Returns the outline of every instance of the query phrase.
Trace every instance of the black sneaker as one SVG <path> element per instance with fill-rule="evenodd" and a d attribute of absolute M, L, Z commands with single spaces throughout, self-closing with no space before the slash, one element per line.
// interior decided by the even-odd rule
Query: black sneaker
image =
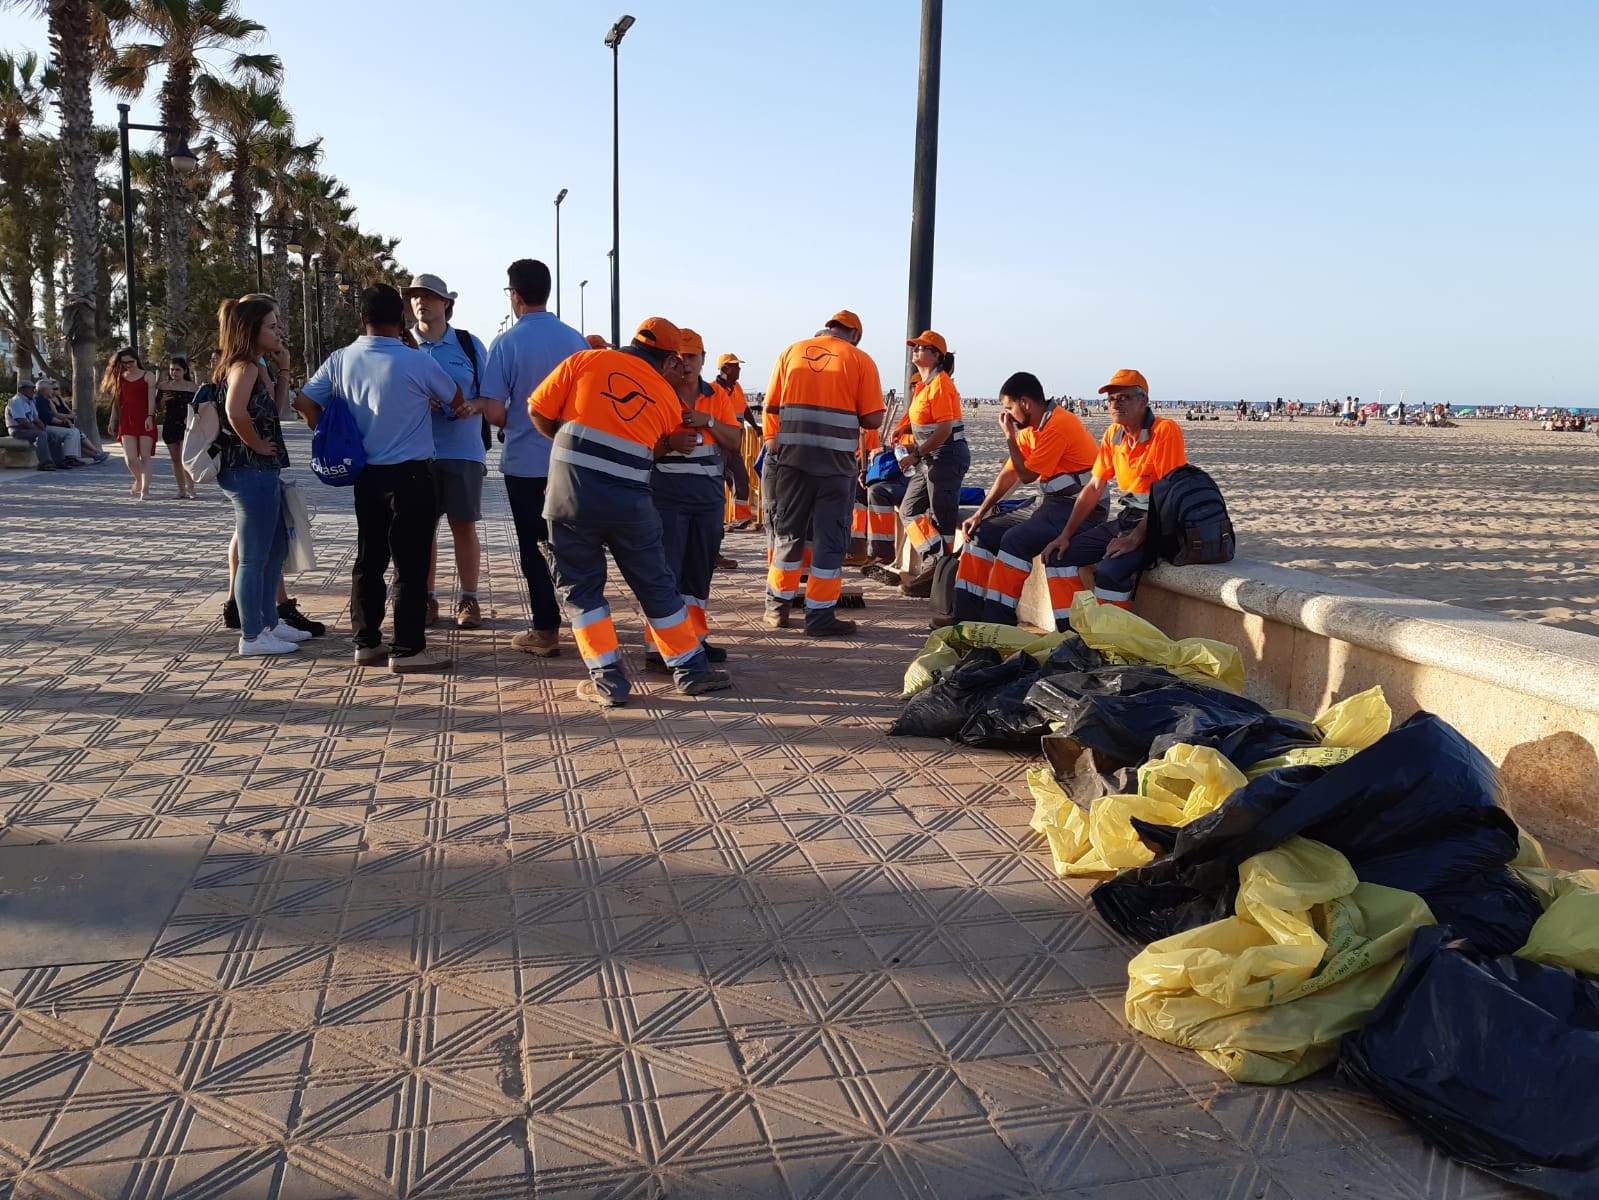
<path fill-rule="evenodd" d="M 292 598 L 278 604 L 277 609 L 280 620 L 291 628 L 306 632 L 315 638 L 326 634 L 326 624 L 308 619 L 298 608 L 296 600 Z"/>
<path fill-rule="evenodd" d="M 226 628 L 233 630 L 242 629 L 241 621 L 238 606 L 235 599 L 230 598 L 225 602 L 223 610 L 223 619 Z"/>

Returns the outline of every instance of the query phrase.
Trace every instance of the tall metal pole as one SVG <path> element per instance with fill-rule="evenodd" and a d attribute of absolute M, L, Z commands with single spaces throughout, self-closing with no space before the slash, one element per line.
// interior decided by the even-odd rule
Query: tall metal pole
<path fill-rule="evenodd" d="M 568 193 L 568 189 L 562 188 L 555 198 L 554 202 L 555 210 L 555 260 L 556 264 L 555 279 L 556 311 L 557 319 L 561 314 L 562 287 L 561 282 L 561 254 L 560 213 L 561 205 Z"/>
<path fill-rule="evenodd" d="M 907 338 L 913 338 L 932 326 L 932 306 L 941 52 L 942 0 L 923 0 L 917 119 L 915 139 L 913 198 L 907 329 Z M 906 392 L 909 396 L 911 369 L 907 355 Z"/>
<path fill-rule="evenodd" d="M 129 344 L 136 358 L 139 356 L 138 332 L 136 313 L 136 287 L 134 257 L 128 117 L 130 105 L 119 102 L 119 134 L 125 261 L 125 274 L 129 335 Z"/>
<path fill-rule="evenodd" d="M 611 252 L 611 345 L 620 347 L 621 311 L 619 289 L 619 54 L 620 37 L 612 44 L 613 54 L 613 244 Z"/>
<path fill-rule="evenodd" d="M 580 331 L 586 327 L 586 288 L 588 280 L 584 279 L 580 283 Z"/>

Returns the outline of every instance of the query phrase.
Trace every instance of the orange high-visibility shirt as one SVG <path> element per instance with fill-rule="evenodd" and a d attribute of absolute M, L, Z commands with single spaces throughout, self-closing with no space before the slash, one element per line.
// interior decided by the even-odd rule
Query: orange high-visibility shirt
<path fill-rule="evenodd" d="M 774 462 L 818 475 L 856 474 L 861 417 L 884 410 L 879 374 L 873 359 L 845 339 L 824 333 L 793 344 L 781 355 L 774 369 L 763 409 L 763 437 L 775 443 Z"/>
<path fill-rule="evenodd" d="M 929 427 L 948 421 L 962 422 L 961 397 L 951 378 L 945 372 L 940 372 L 924 386 L 915 389 L 907 416 L 912 427 Z"/>
<path fill-rule="evenodd" d="M 527 399 L 530 412 L 563 423 L 551 458 L 575 466 L 584 466 L 647 486 L 648 472 L 653 463 L 653 450 L 660 438 L 681 426 L 683 408 L 675 392 L 648 361 L 637 355 L 615 350 L 580 351 L 561 362 Z"/>
<path fill-rule="evenodd" d="M 723 462 L 721 448 L 710 430 L 689 427 L 684 419 L 689 406 L 679 405 L 680 422 L 674 433 L 691 432 L 696 435 L 696 446 L 688 453 L 668 452 L 655 462 L 656 475 L 652 484 L 660 498 L 663 486 L 681 492 L 684 484 L 701 491 L 706 484 L 714 494 L 720 496 L 723 486 Z M 736 413 L 730 393 L 713 387 L 699 379 L 692 409 L 709 414 L 715 422 L 725 425 L 736 425 Z"/>
<path fill-rule="evenodd" d="M 1061 475 L 1077 475 L 1090 470 L 1098 457 L 1099 447 L 1092 435 L 1077 416 L 1055 404 L 1047 407 L 1039 425 L 1018 430 L 1016 441 L 1023 458 L 1022 466 L 1039 477 L 1040 484 Z M 1013 470 L 1017 465 L 1013 458 L 1008 461 Z"/>
<path fill-rule="evenodd" d="M 718 379 L 713 379 L 710 385 L 717 393 L 726 397 L 731 405 L 731 410 L 735 415 L 730 419 L 736 423 L 742 417 L 748 406 L 748 402 L 740 383 L 736 381 L 732 383 L 730 388 L 726 386 Z"/>
<path fill-rule="evenodd" d="M 1177 422 L 1164 418 L 1151 418 L 1135 436 L 1128 436 L 1121 426 L 1113 424 L 1102 437 L 1093 469 L 1094 479 L 1105 480 L 1113 476 L 1128 502 L 1138 507 L 1148 508 L 1151 484 L 1187 462 L 1182 431 Z"/>

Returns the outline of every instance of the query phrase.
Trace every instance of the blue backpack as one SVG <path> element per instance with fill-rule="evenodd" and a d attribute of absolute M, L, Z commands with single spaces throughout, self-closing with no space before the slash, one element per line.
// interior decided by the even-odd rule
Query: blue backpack
<path fill-rule="evenodd" d="M 349 404 L 340 393 L 335 379 L 333 392 L 322 412 L 312 437 L 311 468 L 320 481 L 331 486 L 342 487 L 352 486 L 367 462 L 361 432 Z"/>

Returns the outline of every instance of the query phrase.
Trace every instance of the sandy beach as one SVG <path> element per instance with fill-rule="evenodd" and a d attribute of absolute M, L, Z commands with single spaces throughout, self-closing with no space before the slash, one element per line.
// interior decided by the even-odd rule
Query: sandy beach
<path fill-rule="evenodd" d="M 1302 418 L 1294 422 L 1239 423 L 1226 413 L 1219 422 L 1182 422 L 1190 460 L 1211 472 L 1225 492 L 1238 535 L 1239 555 L 1349 579 L 1396 592 L 1599 635 L 1599 436 L 1545 432 L 1525 422 L 1464 420 L 1455 429 L 1399 428 L 1374 423 L 1358 429 L 1338 428 L 1327 418 Z M 968 484 L 988 485 L 1001 448 L 996 407 L 984 406 L 970 423 L 975 452 Z M 1087 423 L 1098 436 L 1108 419 L 1093 413 Z"/>

